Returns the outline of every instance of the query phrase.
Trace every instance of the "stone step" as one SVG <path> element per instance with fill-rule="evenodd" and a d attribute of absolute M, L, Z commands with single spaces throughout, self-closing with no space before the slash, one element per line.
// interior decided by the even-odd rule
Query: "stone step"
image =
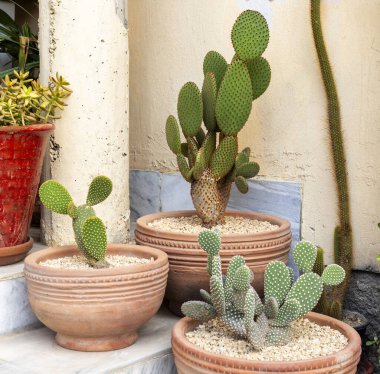
<path fill-rule="evenodd" d="M 177 374 L 171 350 L 171 330 L 178 318 L 173 315 L 163 306 L 159 312 L 146 324 L 139 330 L 139 338 L 134 345 L 120 350 L 108 352 L 79 352 L 65 349 L 57 345 L 54 340 L 54 332 L 45 327 L 38 328 L 33 330 L 10 334 L 0 337 L 0 374 L 112 374 Z"/>

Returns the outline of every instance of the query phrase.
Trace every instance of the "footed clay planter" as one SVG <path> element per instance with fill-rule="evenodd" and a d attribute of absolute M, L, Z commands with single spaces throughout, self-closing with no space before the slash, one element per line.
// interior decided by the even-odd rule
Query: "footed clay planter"
<path fill-rule="evenodd" d="M 147 223 L 166 217 L 180 217 L 196 215 L 196 211 L 175 211 L 152 214 L 141 217 L 137 221 L 135 233 L 135 239 L 137 244 L 145 245 L 163 250 L 168 254 L 170 267 L 166 292 L 166 297 L 170 302 L 169 307 L 172 312 L 178 315 L 182 315 L 180 309 L 183 302 L 190 300 L 196 300 L 200 299 L 199 291 L 201 288 L 209 290 L 209 276 L 207 272 L 207 255 L 199 246 L 196 234 L 178 233 L 159 230 L 149 227 Z M 266 221 L 279 226 L 276 230 L 259 233 L 222 235 L 222 244 L 220 254 L 222 261 L 222 266 L 224 273 L 233 256 L 242 255 L 255 276 L 254 281 L 255 288 L 262 297 L 264 271 L 269 261 L 278 260 L 287 263 L 291 242 L 290 223 L 286 220 L 270 215 L 253 212 L 233 211 L 227 211 L 226 216 L 235 216 Z"/>
<path fill-rule="evenodd" d="M 323 326 L 327 325 L 339 331 L 347 337 L 348 341 L 348 345 L 342 350 L 330 355 L 314 359 L 310 359 L 299 361 L 256 361 L 239 359 L 207 352 L 201 349 L 187 340 L 185 334 L 198 326 L 200 322 L 194 321 L 187 317 L 180 320 L 174 327 L 172 334 L 172 347 L 175 358 L 175 363 L 179 374 L 201 374 L 218 373 L 241 374 L 245 373 L 255 374 L 264 373 L 329 374 L 329 373 L 350 374 L 355 374 L 360 357 L 361 351 L 361 339 L 357 332 L 350 326 L 342 322 L 327 316 L 311 312 L 306 315 L 309 320 Z"/>
<path fill-rule="evenodd" d="M 137 264 L 119 268 L 70 270 L 66 269 L 55 269 L 39 265 L 40 262 L 50 259 L 79 254 L 76 246 L 67 246 L 45 249 L 29 255 L 25 260 L 25 267 L 24 271 L 27 282 L 29 300 L 33 310 L 41 322 L 57 333 L 56 338 L 57 343 L 66 348 L 82 351 L 107 351 L 123 348 L 133 344 L 138 339 L 137 330 L 157 312 L 163 300 L 167 280 L 168 268 L 168 259 L 165 253 L 156 249 L 132 245 L 115 244 L 108 246 L 107 254 L 133 256 L 144 258 L 154 258 L 154 262 L 147 264 Z"/>

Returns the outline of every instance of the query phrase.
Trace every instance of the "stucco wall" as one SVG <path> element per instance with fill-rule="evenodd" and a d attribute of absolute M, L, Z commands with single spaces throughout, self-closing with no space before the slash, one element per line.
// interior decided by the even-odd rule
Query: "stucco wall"
<path fill-rule="evenodd" d="M 272 66 L 272 82 L 266 93 L 255 102 L 249 121 L 240 135 L 240 146 L 252 146 L 253 158 L 261 164 L 260 178 L 301 181 L 303 185 L 303 237 L 321 245 L 331 254 L 333 231 L 337 221 L 335 188 L 329 150 L 329 137 L 326 118 L 326 102 L 313 43 L 309 15 L 309 1 L 303 0 L 239 0 L 161 0 L 129 1 L 130 57 L 130 159 L 132 168 L 166 171 L 176 171 L 175 159 L 167 147 L 164 132 L 165 121 L 169 113 L 176 114 L 176 101 L 179 89 L 184 82 L 193 81 L 202 85 L 202 60 L 208 50 L 215 49 L 229 59 L 233 56 L 229 35 L 233 22 L 244 6 L 253 5 L 266 13 L 271 25 L 271 40 L 265 55 Z M 359 0 L 324 0 L 322 4 L 323 25 L 340 95 L 350 181 L 355 250 L 355 268 L 380 270 L 374 256 L 380 251 L 380 232 L 376 224 L 380 219 L 380 159 L 379 155 L 380 131 L 380 26 L 378 19 L 380 12 L 380 0 L 363 1 Z"/>

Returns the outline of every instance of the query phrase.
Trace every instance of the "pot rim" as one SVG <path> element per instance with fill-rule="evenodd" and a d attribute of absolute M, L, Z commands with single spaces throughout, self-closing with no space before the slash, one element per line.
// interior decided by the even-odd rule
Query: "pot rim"
<path fill-rule="evenodd" d="M 294 361 L 266 361 L 248 360 L 230 357 L 206 351 L 193 344 L 185 337 L 185 333 L 191 330 L 202 322 L 192 320 L 188 317 L 184 317 L 176 323 L 172 331 L 172 346 L 175 339 L 181 350 L 186 350 L 186 352 L 194 352 L 196 357 L 205 357 L 209 363 L 217 363 L 221 360 L 227 361 L 231 364 L 227 367 L 239 368 L 243 368 L 247 369 L 260 367 L 262 371 L 275 372 L 279 365 L 284 368 L 288 367 L 295 372 L 302 370 L 306 368 L 311 369 L 314 367 L 321 368 L 326 366 L 326 359 L 332 363 L 338 364 L 337 356 L 344 358 L 352 358 L 358 346 L 359 358 L 361 351 L 361 339 L 359 334 L 352 327 L 345 323 L 325 315 L 313 312 L 309 312 L 304 316 L 311 321 L 323 326 L 328 326 L 341 332 L 348 340 L 347 346 L 341 350 L 332 354 L 326 356 L 310 359 Z"/>
<path fill-rule="evenodd" d="M 289 234 L 290 230 L 290 222 L 283 218 L 277 216 L 251 211 L 226 210 L 225 215 L 230 216 L 238 216 L 248 218 L 257 219 L 263 221 L 268 221 L 273 224 L 277 224 L 279 227 L 275 230 L 252 233 L 222 234 L 225 242 L 252 241 L 252 238 L 259 240 L 272 239 L 275 237 L 281 237 Z M 196 210 L 180 210 L 178 211 L 173 211 L 159 212 L 145 215 L 137 219 L 136 224 L 136 231 L 140 231 L 142 233 L 148 233 L 154 236 L 158 236 L 162 238 L 172 239 L 174 236 L 183 241 L 197 241 L 197 234 L 193 234 L 178 232 L 161 230 L 154 228 L 148 226 L 148 223 L 155 220 L 166 217 L 186 217 L 196 215 Z"/>
<path fill-rule="evenodd" d="M 107 244 L 107 251 L 120 252 L 127 251 L 133 255 L 148 258 L 153 257 L 154 261 L 147 264 L 138 264 L 115 268 L 93 269 L 64 269 L 47 267 L 39 264 L 42 261 L 49 259 L 63 257 L 67 255 L 81 254 L 77 245 L 71 245 L 52 247 L 36 251 L 27 256 L 24 261 L 24 271 L 55 277 L 83 277 L 87 278 L 103 276 L 113 276 L 129 274 L 136 274 L 154 270 L 168 265 L 168 257 L 166 253 L 158 249 L 144 246 L 125 244 Z"/>
<path fill-rule="evenodd" d="M 43 123 L 39 124 L 34 124 L 22 126 L 0 126 L 0 135 L 3 134 L 26 133 L 37 132 L 53 131 L 55 129 L 55 125 L 50 123 Z"/>

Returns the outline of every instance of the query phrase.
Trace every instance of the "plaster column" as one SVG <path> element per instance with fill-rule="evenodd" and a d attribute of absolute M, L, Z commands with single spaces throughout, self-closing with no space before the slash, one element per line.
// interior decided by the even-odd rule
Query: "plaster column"
<path fill-rule="evenodd" d="M 70 82 L 73 93 L 69 99 L 62 118 L 56 121 L 56 129 L 52 138 L 45 166 L 45 176 L 64 184 L 71 194 L 76 204 L 84 204 L 90 180 L 97 175 L 105 175 L 111 178 L 114 186 L 112 194 L 106 201 L 95 207 L 96 212 L 106 223 L 109 242 L 126 242 L 129 237 L 129 194 L 128 95 L 128 35 L 126 15 L 126 0 L 39 0 L 39 37 L 41 60 L 41 82 L 47 83 L 49 75 L 59 72 Z M 41 224 L 46 242 L 50 245 L 61 245 L 74 242 L 70 218 L 64 215 L 52 214 L 44 209 Z"/>

